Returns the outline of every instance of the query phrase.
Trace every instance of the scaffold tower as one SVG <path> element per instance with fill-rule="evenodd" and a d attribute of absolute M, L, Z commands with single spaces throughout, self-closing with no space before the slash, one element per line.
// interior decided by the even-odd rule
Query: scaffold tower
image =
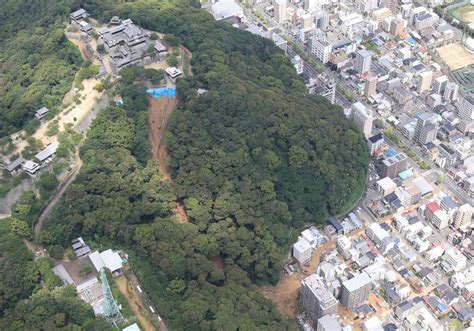
<path fill-rule="evenodd" d="M 114 298 L 113 297 L 105 272 L 105 268 L 100 269 L 100 277 L 102 285 L 104 299 L 103 308 L 103 315 L 106 320 L 110 323 L 118 327 L 118 325 L 124 322 L 124 319 Z"/>

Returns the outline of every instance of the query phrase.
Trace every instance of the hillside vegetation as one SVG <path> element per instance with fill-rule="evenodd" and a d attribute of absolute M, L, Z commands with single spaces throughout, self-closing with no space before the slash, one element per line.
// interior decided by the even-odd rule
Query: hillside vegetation
<path fill-rule="evenodd" d="M 172 115 L 167 141 L 175 184 L 165 183 L 145 150 L 147 103 L 140 82 L 144 73 L 135 68 L 124 69 L 119 88 L 124 100 L 123 107 L 110 107 L 99 114 L 81 151 L 85 165 L 41 235 L 43 244 L 68 246 L 71 238 L 82 235 L 89 239 L 124 247 L 131 255 L 131 262 L 145 288 L 172 329 L 181 330 L 284 330 L 296 327 L 279 315 L 271 303 L 256 292 L 253 284 L 277 281 L 289 245 L 305 222 L 322 223 L 328 216 L 345 211 L 362 193 L 369 156 L 363 137 L 345 117 L 339 107 L 332 106 L 321 97 L 309 96 L 286 55 L 269 41 L 238 30 L 223 22 L 215 22 L 210 15 L 192 6 L 193 2 L 140 0 L 125 2 L 89 0 L 81 4 L 94 16 L 106 21 L 113 15 L 130 18 L 143 27 L 168 34 L 167 42 L 176 45 L 182 43 L 193 53 L 193 77 L 181 80 L 178 85 L 179 106 Z M 176 223 L 169 213 L 176 199 L 184 201 L 191 223 Z M 210 91 L 198 99 L 196 88 L 205 88 Z"/>
<path fill-rule="evenodd" d="M 25 127 L 30 134 L 39 124 L 34 118 L 34 111 L 44 106 L 54 111 L 60 106 L 65 93 L 71 88 L 75 73 L 82 62 L 82 58 L 78 49 L 67 41 L 63 31 L 64 25 L 74 1 L 54 1 L 6 0 L 1 3 L 0 18 L 0 138 Z"/>

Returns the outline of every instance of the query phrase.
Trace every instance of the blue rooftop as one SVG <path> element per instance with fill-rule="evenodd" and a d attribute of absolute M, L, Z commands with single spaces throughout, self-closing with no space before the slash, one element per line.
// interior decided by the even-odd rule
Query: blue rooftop
<path fill-rule="evenodd" d="M 333 226 L 338 232 L 343 230 L 343 227 L 340 221 L 339 222 L 336 218 L 332 217 L 334 218 L 330 218 L 328 222 L 329 222 L 329 224 Z"/>
<path fill-rule="evenodd" d="M 391 149 L 390 148 L 387 152 L 387 157 L 392 157 L 398 154 L 397 153 L 395 150 Z"/>
<path fill-rule="evenodd" d="M 413 176 L 412 168 L 410 168 L 400 173 L 399 174 L 398 176 L 403 180 L 404 180 Z"/>

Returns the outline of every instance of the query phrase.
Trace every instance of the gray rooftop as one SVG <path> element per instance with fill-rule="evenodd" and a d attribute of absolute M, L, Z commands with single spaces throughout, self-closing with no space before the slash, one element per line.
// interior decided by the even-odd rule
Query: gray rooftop
<path fill-rule="evenodd" d="M 372 280 L 368 274 L 364 272 L 361 272 L 361 273 L 350 279 L 343 282 L 343 286 L 350 292 L 352 292 L 372 282 Z"/>
<path fill-rule="evenodd" d="M 35 155 L 35 158 L 39 160 L 41 162 L 53 155 L 56 151 L 59 145 L 59 143 L 53 143 Z"/>
<path fill-rule="evenodd" d="M 8 165 L 7 165 L 6 169 L 11 172 L 12 171 L 14 170 L 22 164 L 24 160 L 20 157 L 13 161 Z"/>

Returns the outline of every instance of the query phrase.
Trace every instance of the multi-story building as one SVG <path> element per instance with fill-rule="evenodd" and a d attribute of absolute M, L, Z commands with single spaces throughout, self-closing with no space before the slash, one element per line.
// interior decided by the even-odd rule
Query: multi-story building
<path fill-rule="evenodd" d="M 432 223 L 436 228 L 441 230 L 446 228 L 449 224 L 449 217 L 445 210 L 441 210 L 443 209 L 436 211 L 433 215 L 432 219 Z"/>
<path fill-rule="evenodd" d="M 465 268 L 467 264 L 467 259 L 457 248 L 450 246 L 448 248 L 447 247 L 443 256 L 444 261 L 448 264 L 448 268 L 450 267 L 453 271 L 458 272 Z"/>
<path fill-rule="evenodd" d="M 437 131 L 438 129 L 436 116 L 434 114 L 425 112 L 421 112 L 416 115 L 417 121 L 415 129 L 414 139 L 418 144 L 424 145 L 428 143 L 433 141 L 436 137 Z"/>
<path fill-rule="evenodd" d="M 468 120 L 474 120 L 474 95 L 472 94 L 468 94 L 463 100 L 460 106 L 458 111 L 458 115 L 461 119 Z"/>
<path fill-rule="evenodd" d="M 356 54 L 355 63 L 355 69 L 360 75 L 364 75 L 370 71 L 372 58 L 372 53 L 369 51 L 362 49 L 363 50 L 359 50 Z"/>
<path fill-rule="evenodd" d="M 371 156 L 372 155 L 373 155 L 381 148 L 384 143 L 384 137 L 382 133 L 379 133 L 375 135 L 368 138 L 368 144 Z"/>
<path fill-rule="evenodd" d="M 404 21 L 401 19 L 393 19 L 390 23 L 390 33 L 395 36 L 400 36 L 404 31 Z"/>
<path fill-rule="evenodd" d="M 394 99 L 401 105 L 404 107 L 410 106 L 411 105 L 414 98 L 414 96 L 412 92 L 401 86 L 395 86 L 392 91 Z"/>
<path fill-rule="evenodd" d="M 341 236 L 341 237 L 337 239 L 336 244 L 337 251 L 341 254 L 343 254 L 348 251 L 351 247 L 351 242 L 349 238 L 345 236 Z"/>
<path fill-rule="evenodd" d="M 309 84 L 307 84 L 308 90 L 310 94 L 317 94 L 323 96 L 333 104 L 335 104 L 336 86 L 334 79 L 321 74 L 316 77 L 309 78 Z"/>
<path fill-rule="evenodd" d="M 397 185 L 390 177 L 384 177 L 377 181 L 377 188 L 381 195 L 385 197 L 386 196 L 391 193 L 395 192 Z"/>
<path fill-rule="evenodd" d="M 428 90 L 430 89 L 433 75 L 433 72 L 429 70 L 425 71 L 424 71 L 419 74 L 419 78 L 417 86 L 417 91 L 418 93 L 422 93 L 423 91 Z"/>
<path fill-rule="evenodd" d="M 375 75 L 372 74 L 368 76 L 367 79 L 365 83 L 365 87 L 364 94 L 367 98 L 372 96 L 376 94 L 376 89 L 377 87 L 378 77 Z"/>
<path fill-rule="evenodd" d="M 371 136 L 373 125 L 374 118 L 371 110 L 364 105 L 360 102 L 355 102 L 357 103 L 352 104 L 352 112 L 351 114 L 352 120 L 357 127 L 363 132 L 365 137 L 367 138 Z"/>
<path fill-rule="evenodd" d="M 337 308 L 338 302 L 336 299 L 324 284 L 320 276 L 313 274 L 303 280 L 301 288 L 301 299 L 305 310 L 315 323 L 323 316 L 337 313 Z"/>
<path fill-rule="evenodd" d="M 365 301 L 366 301 L 372 289 L 372 281 L 370 277 L 367 273 L 362 272 L 352 278 L 347 280 L 342 283 L 341 304 L 345 307 L 349 309 L 354 309 L 358 307 Z"/>
<path fill-rule="evenodd" d="M 338 322 L 337 315 L 325 315 L 318 320 L 317 325 L 317 331 L 342 331 L 343 329 L 340 323 Z"/>
<path fill-rule="evenodd" d="M 473 209 L 471 205 L 467 203 L 458 208 L 454 220 L 454 228 L 456 229 L 461 227 L 466 224 L 469 224 L 471 221 L 473 213 Z"/>
<path fill-rule="evenodd" d="M 296 55 L 295 57 L 291 59 L 291 61 L 296 70 L 297 74 L 299 75 L 303 74 L 304 68 L 304 62 L 299 55 Z"/>
<path fill-rule="evenodd" d="M 301 264 L 299 265 L 304 265 L 308 263 L 311 259 L 312 251 L 313 250 L 309 242 L 304 239 L 300 238 L 293 246 L 293 257 Z"/>
<path fill-rule="evenodd" d="M 446 86 L 443 94 L 443 98 L 448 101 L 455 101 L 458 99 L 458 95 L 459 87 L 456 83 L 452 82 L 448 82 Z"/>
<path fill-rule="evenodd" d="M 384 229 L 377 223 L 372 223 L 367 227 L 365 232 L 368 238 L 372 240 L 375 244 L 382 252 L 383 254 L 384 250 L 384 239 L 390 237 L 389 233 Z"/>
<path fill-rule="evenodd" d="M 315 12 L 314 17 L 315 28 L 318 29 L 323 30 L 323 31 L 327 29 L 329 25 L 329 16 L 327 12 L 323 10 L 318 10 L 320 11 Z"/>
<path fill-rule="evenodd" d="M 313 27 L 314 19 L 312 15 L 308 13 L 301 15 L 302 28 L 305 29 L 312 29 Z"/>
<path fill-rule="evenodd" d="M 424 214 L 427 220 L 431 221 L 434 226 L 439 229 L 443 229 L 447 227 L 449 224 L 449 217 L 445 210 L 441 209 L 438 203 L 436 202 L 431 202 L 426 205 L 426 206 Z"/>
<path fill-rule="evenodd" d="M 274 17 L 276 21 L 280 24 L 287 20 L 287 0 L 274 0 Z"/>
<path fill-rule="evenodd" d="M 421 145 L 425 145 L 433 141 L 436 137 L 438 131 L 438 127 L 435 125 L 430 123 L 426 125 L 422 127 L 421 126 L 418 136 L 418 143 Z"/>
<path fill-rule="evenodd" d="M 427 28 L 433 25 L 433 23 L 437 21 L 438 18 L 436 14 L 427 12 L 414 16 L 414 25 L 417 30 L 422 30 Z"/>
<path fill-rule="evenodd" d="M 433 82 L 432 87 L 432 91 L 437 94 L 442 95 L 444 94 L 446 87 L 449 81 L 447 76 L 443 75 L 444 76 L 437 77 Z"/>
<path fill-rule="evenodd" d="M 382 163 L 381 170 L 381 177 L 387 177 L 394 178 L 399 175 L 398 174 L 407 169 L 408 160 L 406 155 L 404 153 L 400 153 L 398 154 L 393 156 L 385 159 Z"/>
<path fill-rule="evenodd" d="M 311 40 L 311 51 L 316 57 L 319 60 L 323 63 L 325 63 L 329 62 L 330 57 L 332 50 L 332 44 L 328 42 L 328 40 L 322 36 L 314 36 Z"/>
<path fill-rule="evenodd" d="M 463 186 L 462 186 L 464 190 L 470 197 L 474 197 L 474 176 L 471 176 L 463 181 Z"/>
<path fill-rule="evenodd" d="M 427 97 L 426 104 L 432 109 L 442 103 L 442 99 L 441 95 L 434 93 L 432 93 Z"/>

